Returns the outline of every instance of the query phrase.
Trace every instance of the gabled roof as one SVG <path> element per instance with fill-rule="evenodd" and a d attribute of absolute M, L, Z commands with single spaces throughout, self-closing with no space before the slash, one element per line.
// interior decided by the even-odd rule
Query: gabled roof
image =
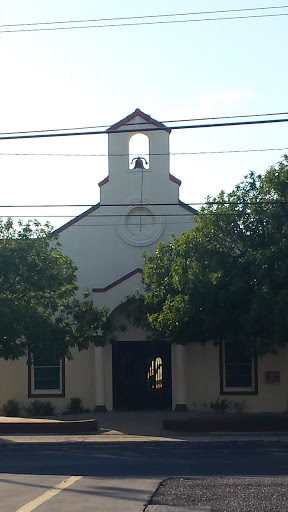
<path fill-rule="evenodd" d="M 199 213 L 200 212 L 196 209 L 195 209 L 189 205 L 185 203 L 180 200 L 179 201 L 179 206 L 185 209 L 194 215 L 198 215 Z"/>
<path fill-rule="evenodd" d="M 107 133 L 117 130 L 117 129 L 122 127 L 127 124 L 132 120 L 137 117 L 141 117 L 146 122 L 164 130 L 169 133 L 171 132 L 171 129 L 167 127 L 163 124 L 152 118 L 147 114 L 143 113 L 138 107 L 135 111 L 123 119 L 116 123 L 106 130 Z M 144 125 L 143 127 L 143 131 L 145 131 Z"/>
<path fill-rule="evenodd" d="M 133 276 L 137 274 L 142 274 L 144 270 L 138 267 L 132 271 L 113 282 L 109 284 L 105 287 L 101 288 L 92 288 L 92 292 L 95 293 L 101 293 L 105 292 L 109 290 L 128 279 Z"/>
<path fill-rule="evenodd" d="M 54 230 L 52 234 L 57 235 L 61 233 L 63 231 L 87 216 L 92 213 L 100 207 L 100 203 L 96 203 L 98 204 L 94 205 L 87 210 L 77 216 L 62 226 Z"/>
<path fill-rule="evenodd" d="M 74 218 L 62 226 L 54 230 L 52 234 L 57 235 L 59 234 L 76 223 L 80 220 L 81 220 L 101 207 L 101 203 L 98 203 Z M 198 211 L 180 200 L 179 201 L 179 206 L 185 209 L 191 213 L 191 214 L 196 215 L 199 213 Z"/>

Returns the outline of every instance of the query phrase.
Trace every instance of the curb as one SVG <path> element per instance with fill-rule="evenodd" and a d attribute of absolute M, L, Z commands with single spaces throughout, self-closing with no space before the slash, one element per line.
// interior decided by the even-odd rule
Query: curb
<path fill-rule="evenodd" d="M 184 505 L 180 506 L 158 505 L 148 505 L 148 506 L 145 510 L 145 512 L 213 512 L 211 508 L 212 507 L 192 506 L 186 506 Z"/>
<path fill-rule="evenodd" d="M 63 421 L 23 422 L 0 423 L 0 434 L 37 434 L 61 434 L 88 433 L 88 432 L 92 433 L 98 431 L 98 422 L 94 419 L 88 419 L 90 420 Z"/>
<path fill-rule="evenodd" d="M 113 445 L 122 446 L 131 446 L 135 444 L 145 446 L 159 446 L 159 444 L 168 446 L 188 444 L 190 446 L 208 449 L 210 444 L 219 447 L 240 447 L 244 445 L 248 447 L 263 447 L 268 445 L 278 447 L 282 445 L 288 446 L 288 438 L 273 438 L 269 438 L 268 436 L 264 439 L 247 439 L 243 438 L 231 439 L 195 439 L 191 438 L 185 439 L 164 439 L 158 440 L 142 437 L 131 439 L 127 436 L 112 437 L 97 435 L 94 439 L 89 438 L 89 434 L 82 433 L 81 438 L 77 439 L 59 439 L 57 435 L 51 437 L 45 440 L 41 436 L 37 437 L 29 436 L 26 440 L 24 436 L 14 440 L 12 435 L 7 439 L 0 437 L 0 447 L 12 449 L 27 448 L 30 450 L 48 448 L 60 448 L 64 449 L 75 448 L 95 449 L 98 445 L 100 447 Z"/>
<path fill-rule="evenodd" d="M 172 432 L 204 435 L 213 432 L 221 434 L 230 433 L 253 435 L 255 432 L 264 434 L 266 433 L 275 432 L 288 435 L 288 417 L 283 417 L 277 423 L 269 421 L 269 417 L 263 417 L 262 424 L 252 425 L 249 418 L 245 417 L 236 420 L 229 418 L 211 418 L 204 420 L 202 419 L 184 420 L 173 419 L 163 420 L 163 430 Z"/>

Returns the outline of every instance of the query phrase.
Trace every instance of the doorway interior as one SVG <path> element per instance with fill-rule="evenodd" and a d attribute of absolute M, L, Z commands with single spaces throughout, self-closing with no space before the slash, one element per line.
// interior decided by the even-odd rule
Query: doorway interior
<path fill-rule="evenodd" d="M 112 347 L 113 383 L 113 410 L 152 410 L 171 409 L 171 346 L 168 342 L 132 341 L 116 341 Z"/>

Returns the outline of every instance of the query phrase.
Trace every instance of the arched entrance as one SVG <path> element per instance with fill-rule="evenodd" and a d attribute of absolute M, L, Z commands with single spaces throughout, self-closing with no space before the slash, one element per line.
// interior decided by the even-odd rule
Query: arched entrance
<path fill-rule="evenodd" d="M 118 341 L 113 343 L 112 350 L 113 380 L 113 410 L 139 410 L 148 409 L 152 410 L 165 409 L 171 409 L 171 345 L 166 342 L 134 341 Z"/>

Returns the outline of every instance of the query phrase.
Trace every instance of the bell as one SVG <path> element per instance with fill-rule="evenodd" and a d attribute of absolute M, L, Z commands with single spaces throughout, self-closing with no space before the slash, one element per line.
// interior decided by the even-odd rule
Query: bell
<path fill-rule="evenodd" d="M 132 159 L 131 163 L 135 160 L 134 170 L 135 169 L 144 169 L 144 165 L 143 160 L 145 161 L 146 165 L 148 165 L 148 163 L 145 158 L 138 156 L 136 159 L 136 157 Z"/>

